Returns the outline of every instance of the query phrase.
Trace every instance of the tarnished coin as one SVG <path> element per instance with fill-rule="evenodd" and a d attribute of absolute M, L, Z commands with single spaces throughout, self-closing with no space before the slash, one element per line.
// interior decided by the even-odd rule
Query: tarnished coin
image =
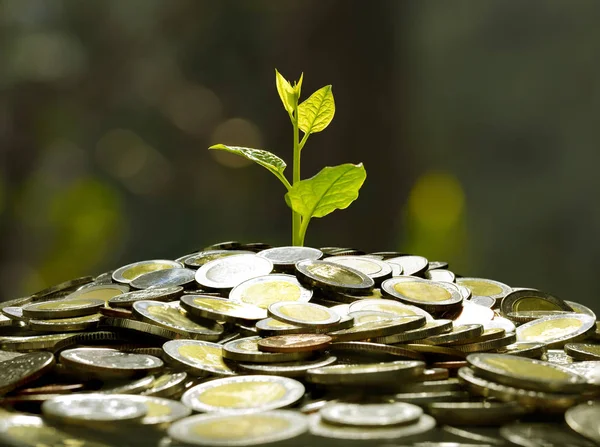
<path fill-rule="evenodd" d="M 272 262 L 276 271 L 295 272 L 295 264 L 300 261 L 309 260 L 318 260 L 322 258 L 323 252 L 315 248 L 298 246 L 284 246 L 271 248 L 258 252 L 257 255 L 266 258 Z"/>
<path fill-rule="evenodd" d="M 168 429 L 168 436 L 177 442 L 187 445 L 214 446 L 239 446 L 262 445 L 275 442 L 290 440 L 306 432 L 308 428 L 307 417 L 295 411 L 283 410 L 273 410 L 267 412 L 237 415 L 215 414 L 195 415 L 176 422 Z"/>
<path fill-rule="evenodd" d="M 593 447 L 595 444 L 573 432 L 561 424 L 545 423 L 524 423 L 514 423 L 503 426 L 500 430 L 500 434 L 511 443 L 518 446 L 529 447 L 536 447 L 540 446 L 549 447 L 560 447 L 564 446 L 575 447 Z"/>
<path fill-rule="evenodd" d="M 484 296 L 497 299 L 501 299 L 508 294 L 512 292 L 512 288 L 500 282 L 482 278 L 463 277 L 455 279 L 457 284 L 467 287 L 471 292 L 473 297 L 480 296 Z"/>
<path fill-rule="evenodd" d="M 131 281 L 130 286 L 135 289 L 147 289 L 156 288 L 175 287 L 179 286 L 184 287 L 194 283 L 196 271 L 191 269 L 183 268 L 175 268 L 171 269 L 167 269 L 159 270 L 143 274 Z"/>
<path fill-rule="evenodd" d="M 312 383 L 324 385 L 363 385 L 378 386 L 391 383 L 396 383 L 401 380 L 413 379 L 422 375 L 425 369 L 425 363 L 420 361 L 392 361 L 394 362 L 359 364 L 349 364 L 335 365 L 312 369 L 307 372 L 306 379 Z"/>
<path fill-rule="evenodd" d="M 351 303 L 349 308 L 350 312 L 363 311 L 372 311 L 385 312 L 401 316 L 421 315 L 425 317 L 427 321 L 433 321 L 433 317 L 426 311 L 418 307 L 401 303 L 388 299 L 366 299 Z"/>
<path fill-rule="evenodd" d="M 381 312 L 360 311 L 356 312 L 352 312 L 348 314 L 354 318 L 358 317 L 359 319 L 365 315 L 370 316 L 374 314 L 392 317 L 367 320 L 363 318 L 363 321 L 355 322 L 354 326 L 347 329 L 329 332 L 329 335 L 333 337 L 335 341 L 349 341 L 364 340 L 372 338 L 391 336 L 395 334 L 398 334 L 421 327 L 425 324 L 425 317 L 417 315 L 401 317 L 391 314 L 386 314 Z"/>
<path fill-rule="evenodd" d="M 401 273 L 405 276 L 421 276 L 428 269 L 429 263 L 427 259 L 421 256 L 407 255 L 384 259 L 385 261 L 394 267 L 395 265 L 400 267 L 394 272 L 393 276 L 399 276 Z"/>
<path fill-rule="evenodd" d="M 586 381 L 580 376 L 560 366 L 537 360 L 508 355 L 479 353 L 468 355 L 467 360 L 473 369 L 482 377 L 510 386 L 534 390 L 552 392 L 576 393 L 584 391 L 587 387 Z"/>
<path fill-rule="evenodd" d="M 399 402 L 393 403 L 369 404 L 354 404 L 333 402 L 323 407 L 319 412 L 322 419 L 326 422 L 332 424 L 371 427 L 376 427 L 396 425 L 405 425 L 413 423 L 419 420 L 424 411 L 418 406 L 412 404 Z"/>
<path fill-rule="evenodd" d="M 202 324 L 187 317 L 185 310 L 181 308 L 178 302 L 166 303 L 155 301 L 136 301 L 133 306 L 133 314 L 143 321 L 163 327 L 186 336 L 186 338 L 209 341 L 217 341 L 224 332 L 223 326 L 211 320 L 207 320 Z"/>
<path fill-rule="evenodd" d="M 424 276 L 425 278 L 434 281 L 446 282 L 455 283 L 456 275 L 451 271 L 444 269 L 432 269 L 425 271 Z"/>
<path fill-rule="evenodd" d="M 27 322 L 27 327 L 33 331 L 46 332 L 60 332 L 58 333 L 81 331 L 95 328 L 98 326 L 101 319 L 101 314 L 95 314 L 78 317 L 62 318 L 43 320 L 38 320 L 32 319 Z"/>
<path fill-rule="evenodd" d="M 452 320 L 439 319 L 439 320 L 426 321 L 426 324 L 416 329 L 408 330 L 396 334 L 374 338 L 372 341 L 378 343 L 392 344 L 399 343 L 407 343 L 415 340 L 419 340 L 451 331 L 453 327 Z"/>
<path fill-rule="evenodd" d="M 253 325 L 257 321 L 267 317 L 267 311 L 257 306 L 249 304 L 233 302 L 227 299 L 201 295 L 185 295 L 180 300 L 181 306 L 191 315 L 213 320 L 224 321 L 249 325 Z"/>
<path fill-rule="evenodd" d="M 115 349 L 103 348 L 74 348 L 60 352 L 60 362 L 65 365 L 76 370 L 103 377 L 116 378 L 122 378 L 131 377 L 141 373 L 150 373 L 159 370 L 164 365 L 161 359 L 154 356 L 142 354 L 126 353 Z"/>
<path fill-rule="evenodd" d="M 25 354 L 0 362 L 0 395 L 3 395 L 15 389 L 33 381 L 39 378 L 52 369 L 55 363 L 54 356 L 48 352 L 41 352 L 37 353 Z"/>
<path fill-rule="evenodd" d="M 268 308 L 268 314 L 272 317 L 285 322 L 300 326 L 320 326 L 322 327 L 331 326 L 339 322 L 341 318 L 338 314 L 326 307 L 312 303 L 279 302 L 271 304 Z"/>
<path fill-rule="evenodd" d="M 309 287 L 315 287 L 324 290 L 358 293 L 368 292 L 374 288 L 374 280 L 362 272 L 352 268 L 327 261 L 313 261 L 307 260 L 296 263 L 296 275 L 299 281 Z"/>
<path fill-rule="evenodd" d="M 308 302 L 313 295 L 313 291 L 302 286 L 294 275 L 283 274 L 272 274 L 253 278 L 243 282 L 232 289 L 229 294 L 230 301 L 254 305 L 267 310 L 269 305 L 281 301 L 304 302 Z"/>
<path fill-rule="evenodd" d="M 168 357 L 173 363 L 185 368 L 189 372 L 196 375 L 212 374 L 225 376 L 232 375 L 236 373 L 224 362 L 222 352 L 222 345 L 208 342 L 193 340 L 173 340 L 167 342 L 163 345 L 163 349 Z"/>
<path fill-rule="evenodd" d="M 530 289 L 523 289 L 508 293 L 502 300 L 500 305 L 500 309 L 505 316 L 514 313 L 534 311 L 554 311 L 573 312 L 572 308 L 562 300 L 552 295 L 538 290 Z"/>
<path fill-rule="evenodd" d="M 434 417 L 439 424 L 477 426 L 496 426 L 505 424 L 513 421 L 524 415 L 528 412 L 526 408 L 514 402 L 435 402 L 427 405 L 427 412 Z"/>
<path fill-rule="evenodd" d="M 152 272 L 160 270 L 176 268 L 181 268 L 184 266 L 179 262 L 168 260 L 150 260 L 148 261 L 143 261 L 137 262 L 121 267 L 113 272 L 112 276 L 113 280 L 119 283 L 128 284 L 139 276 Z"/>
<path fill-rule="evenodd" d="M 207 250 L 196 253 L 191 254 L 178 259 L 178 261 L 182 262 L 188 267 L 192 268 L 197 269 L 202 266 L 208 262 L 218 259 L 230 256 L 241 254 L 254 254 L 254 252 L 247 250 Z"/>
<path fill-rule="evenodd" d="M 61 395 L 48 400 L 42 404 L 42 412 L 45 417 L 60 422 L 78 425 L 95 425 L 108 423 L 115 424 L 126 424 L 141 421 L 148 411 L 147 407 L 142 402 L 134 400 L 129 395 L 111 394 L 90 393 L 85 394 Z"/>
<path fill-rule="evenodd" d="M 295 352 L 303 352 L 305 351 L 312 352 L 326 349 L 330 344 L 332 340 L 331 336 L 324 334 L 291 334 L 287 335 L 280 335 L 258 340 L 257 344 L 259 350 L 266 352 L 282 353 Z"/>
<path fill-rule="evenodd" d="M 303 378 L 309 370 L 328 366 L 334 364 L 337 360 L 336 356 L 324 355 L 316 359 L 312 360 L 307 359 L 298 361 L 292 361 L 277 363 L 266 363 L 262 364 L 256 363 L 240 363 L 236 365 L 236 369 L 248 374 L 254 374 L 273 375 L 292 378 Z"/>
<path fill-rule="evenodd" d="M 308 358 L 311 354 L 311 351 L 299 352 L 264 352 L 259 349 L 258 342 L 263 339 L 258 336 L 252 336 L 234 340 L 224 344 L 222 354 L 224 358 L 240 362 L 265 363 L 275 363 L 296 361 Z"/>
<path fill-rule="evenodd" d="M 183 293 L 183 287 L 178 286 L 176 287 L 167 287 L 155 288 L 144 290 L 138 290 L 125 293 L 112 297 L 108 303 L 111 307 L 124 308 L 131 308 L 136 301 L 148 300 L 165 302 L 177 300 Z"/>
<path fill-rule="evenodd" d="M 391 296 L 396 299 L 407 304 L 418 306 L 429 312 L 439 312 L 459 307 L 463 299 L 458 289 L 447 283 L 415 279 L 409 279 L 401 277 L 396 277 L 384 281 L 381 286 L 382 293 Z"/>
<path fill-rule="evenodd" d="M 392 277 L 392 266 L 384 261 L 366 256 L 335 256 L 328 258 L 328 261 L 333 263 L 352 268 L 361 272 L 373 279 L 376 285 L 389 278 Z"/>
<path fill-rule="evenodd" d="M 305 388 L 301 383 L 293 379 L 282 377 L 259 375 L 217 379 L 196 386 L 185 392 L 181 400 L 188 407 L 198 412 L 216 412 L 224 414 L 239 414 L 256 413 L 288 407 L 299 401 L 304 394 Z"/>
<path fill-rule="evenodd" d="M 600 402 L 589 402 L 570 408 L 565 414 L 565 420 L 571 429 L 583 436 L 600 445 L 600 428 L 598 423 L 600 420 Z"/>
<path fill-rule="evenodd" d="M 39 320 L 40 319 L 51 319 L 70 318 L 84 316 L 97 313 L 100 307 L 105 306 L 105 301 L 98 299 L 87 299 L 67 298 L 61 300 L 37 302 L 29 304 L 23 307 L 23 316 L 27 318 Z"/>
<path fill-rule="evenodd" d="M 484 330 L 483 326 L 479 324 L 469 324 L 467 325 L 454 326 L 452 331 L 445 333 L 433 336 L 421 341 L 421 343 L 435 345 L 444 345 L 460 343 L 462 341 L 467 341 L 480 336 L 483 334 Z"/>
<path fill-rule="evenodd" d="M 565 353 L 569 355 L 575 359 L 580 361 L 589 360 L 600 360 L 600 345 L 595 344 L 583 343 L 569 343 L 564 346 Z"/>
<path fill-rule="evenodd" d="M 260 276 L 267 275 L 273 270 L 273 264 L 268 259 L 252 254 L 242 254 L 216 259 L 206 263 L 197 270 L 195 278 L 199 285 L 212 289 L 229 290 L 249 279 Z"/>
<path fill-rule="evenodd" d="M 545 344 L 549 347 L 562 347 L 565 343 L 572 342 L 584 337 L 591 331 L 595 330 L 595 320 L 587 315 L 573 313 L 564 315 L 556 316 L 544 317 L 519 326 L 516 331 L 518 341 L 531 342 L 540 342 Z"/>
<path fill-rule="evenodd" d="M 428 415 L 424 414 L 415 422 L 411 424 L 395 426 L 365 427 L 331 424 L 324 421 L 319 414 L 309 415 L 310 431 L 312 435 L 328 438 L 354 440 L 396 439 L 423 434 L 433 429 L 436 423 L 434 418 Z"/>

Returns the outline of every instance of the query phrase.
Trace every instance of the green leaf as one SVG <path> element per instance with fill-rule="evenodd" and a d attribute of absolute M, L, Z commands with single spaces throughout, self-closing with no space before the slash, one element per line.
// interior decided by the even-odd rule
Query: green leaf
<path fill-rule="evenodd" d="M 299 128 L 306 134 L 310 134 L 319 132 L 323 130 L 329 125 L 333 118 L 335 113 L 335 105 L 331 84 L 316 91 L 306 100 L 298 106 L 298 120 Z"/>
<path fill-rule="evenodd" d="M 284 160 L 273 154 L 265 150 L 242 147 L 230 146 L 218 144 L 210 147 L 208 149 L 221 150 L 235 154 L 246 158 L 256 163 L 265 168 L 275 175 L 286 187 L 289 190 L 291 186 L 283 173 L 287 165 Z"/>
<path fill-rule="evenodd" d="M 338 209 L 346 209 L 358 196 L 358 192 L 366 178 L 366 171 L 362 163 L 357 165 L 351 164 L 344 164 L 333 167 L 326 167 L 313 177 L 296 183 L 285 196 L 285 200 L 292 210 L 302 215 L 303 219 L 309 219 L 313 217 L 322 217 Z"/>
<path fill-rule="evenodd" d="M 297 104 L 298 98 L 295 88 L 291 86 L 289 82 L 276 70 L 276 85 L 279 96 L 288 114 L 292 114 L 294 110 L 295 104 Z M 299 83 L 295 86 L 299 90 L 301 86 L 302 76 Z"/>

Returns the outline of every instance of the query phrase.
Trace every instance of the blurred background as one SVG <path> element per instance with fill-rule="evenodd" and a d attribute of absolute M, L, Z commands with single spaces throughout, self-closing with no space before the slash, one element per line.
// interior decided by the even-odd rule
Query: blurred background
<path fill-rule="evenodd" d="M 466 1 L 387 1 L 313 0 L 294 1 L 110 0 L 0 0 L 0 299 L 16 298 L 69 278 L 100 273 L 137 260 L 178 257 L 224 239 L 285 245 L 291 243 L 291 220 L 281 184 L 265 170 L 232 155 L 206 150 L 211 144 L 222 143 L 268 149 L 288 161 L 291 176 L 292 128 L 276 92 L 274 68 L 293 81 L 304 71 L 303 96 L 332 83 L 337 109 L 333 122 L 324 132 L 311 136 L 303 152 L 302 175 L 309 178 L 326 165 L 363 161 L 369 174 L 357 201 L 345 210 L 311 222 L 305 243 L 311 246 L 344 246 L 368 250 L 401 250 L 448 262 L 454 272 L 500 280 L 510 285 L 536 287 L 600 311 L 596 274 L 600 265 L 600 151 L 600 27 L 600 3 L 594 0 Z"/>

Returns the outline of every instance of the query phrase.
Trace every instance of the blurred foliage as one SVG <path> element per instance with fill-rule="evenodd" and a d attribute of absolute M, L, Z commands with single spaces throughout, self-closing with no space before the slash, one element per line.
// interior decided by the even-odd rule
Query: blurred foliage
<path fill-rule="evenodd" d="M 331 82 L 336 94 L 337 115 L 326 133 L 314 135 L 303 157 L 303 175 L 312 176 L 324 165 L 364 161 L 369 176 L 354 206 L 314 223 L 306 244 L 352 246 L 368 250 L 401 249 L 448 261 L 457 273 L 495 278 L 512 285 L 537 287 L 594 306 L 596 266 L 600 260 L 600 208 L 592 195 L 600 189 L 597 114 L 600 104 L 599 3 L 593 0 L 534 0 L 523 2 L 453 0 L 448 2 L 327 0 L 221 0 L 0 0 L 0 280 L 0 298 L 12 298 L 81 274 L 96 274 L 139 259 L 174 258 L 220 240 L 263 241 L 281 245 L 289 243 L 289 212 L 281 199 L 285 192 L 277 181 L 243 159 L 206 148 L 215 143 L 263 148 L 289 160 L 290 130 L 273 85 L 273 68 L 285 73 L 311 73 L 303 88 L 310 92 Z"/>

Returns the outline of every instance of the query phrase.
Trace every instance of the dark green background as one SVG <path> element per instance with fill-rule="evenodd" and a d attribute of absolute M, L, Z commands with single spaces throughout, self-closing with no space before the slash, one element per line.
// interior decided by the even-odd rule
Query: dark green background
<path fill-rule="evenodd" d="M 600 65 L 600 3 L 592 0 L 468 1 L 363 1 L 35 0 L 0 0 L 0 298 L 13 298 L 78 275 L 99 273 L 139 259 L 173 258 L 220 240 L 263 241 L 279 245 L 290 243 L 290 214 L 283 200 L 284 188 L 265 170 L 254 166 L 231 167 L 232 157 L 217 158 L 205 148 L 217 142 L 263 147 L 291 162 L 291 127 L 274 88 L 274 67 L 292 80 L 305 72 L 304 97 L 325 84 L 332 84 L 338 110 L 330 128 L 310 138 L 303 155 L 303 177 L 314 175 L 322 166 L 363 161 L 369 175 L 358 200 L 348 209 L 311 223 L 306 244 L 350 246 L 370 250 L 405 250 L 448 262 L 457 273 L 498 279 L 510 285 L 536 287 L 599 310 L 596 274 L 600 264 L 599 145 Z"/>

